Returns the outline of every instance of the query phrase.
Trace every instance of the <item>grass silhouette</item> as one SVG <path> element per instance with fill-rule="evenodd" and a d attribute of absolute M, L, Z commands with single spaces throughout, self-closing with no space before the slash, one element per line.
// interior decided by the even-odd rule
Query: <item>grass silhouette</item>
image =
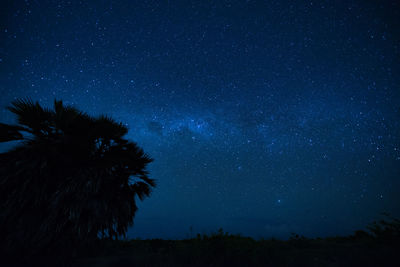
<path fill-rule="evenodd" d="M 257 240 L 239 235 L 230 234 L 220 229 L 216 233 L 206 234 L 199 234 L 194 238 L 179 240 L 165 240 L 159 239 L 143 240 L 137 239 L 126 241 L 102 240 L 94 247 L 87 251 L 84 251 L 74 263 L 78 266 L 400 266 L 400 261 L 398 257 L 400 246 L 399 229 L 400 223 L 398 219 L 389 220 L 382 220 L 371 224 L 367 227 L 368 231 L 358 230 L 353 235 L 322 238 L 307 238 L 294 233 L 288 240 L 265 239 Z"/>
<path fill-rule="evenodd" d="M 389 219 L 374 222 L 367 226 L 367 230 L 359 230 L 348 236 L 341 236 L 321 238 L 309 238 L 293 233 L 289 240 L 265 239 L 256 240 L 252 238 L 226 232 L 222 228 L 212 234 L 198 234 L 194 237 L 181 240 L 150 239 L 146 240 L 137 239 L 127 240 L 101 239 L 87 247 L 83 248 L 72 258 L 61 258 L 56 255 L 42 259 L 33 259 L 29 262 L 20 262 L 15 257 L 7 262 L 6 258 L 2 258 L 0 266 L 86 266 L 90 267 L 133 266 L 238 266 L 400 266 L 398 251 L 400 251 L 400 220 L 389 217 Z"/>

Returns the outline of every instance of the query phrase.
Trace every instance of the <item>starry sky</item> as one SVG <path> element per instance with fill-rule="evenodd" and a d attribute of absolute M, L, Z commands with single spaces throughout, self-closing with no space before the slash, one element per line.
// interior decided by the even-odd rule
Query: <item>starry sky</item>
<path fill-rule="evenodd" d="M 57 98 L 92 115 L 107 114 L 126 124 L 130 131 L 127 137 L 136 142 L 155 160 L 149 167 L 151 176 L 159 182 L 151 197 L 140 203 L 134 226 L 128 233 L 129 238 L 186 238 L 198 233 L 210 233 L 221 227 L 227 231 L 257 238 L 287 238 L 293 231 L 310 237 L 349 234 L 378 218 L 383 211 L 400 218 L 400 1 L 224 1 L 127 1 L 91 1 L 9 0 L 0 3 L 0 122 L 11 123 L 16 119 L 5 107 L 16 98 L 29 97 L 48 107 Z"/>

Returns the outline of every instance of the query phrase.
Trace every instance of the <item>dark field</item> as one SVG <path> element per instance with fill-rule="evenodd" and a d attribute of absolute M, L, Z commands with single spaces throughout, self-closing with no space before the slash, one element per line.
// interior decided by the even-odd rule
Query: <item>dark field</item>
<path fill-rule="evenodd" d="M 183 240 L 163 240 L 159 239 L 147 240 L 115 241 L 102 241 L 96 251 L 89 252 L 74 261 L 73 265 L 82 266 L 400 266 L 398 255 L 400 250 L 398 241 L 377 239 L 367 235 L 361 231 L 352 236 L 320 239 L 309 239 L 295 235 L 287 241 L 273 240 L 257 240 L 237 235 L 230 235 L 221 231 L 210 236 L 199 236 L 195 238 Z"/>

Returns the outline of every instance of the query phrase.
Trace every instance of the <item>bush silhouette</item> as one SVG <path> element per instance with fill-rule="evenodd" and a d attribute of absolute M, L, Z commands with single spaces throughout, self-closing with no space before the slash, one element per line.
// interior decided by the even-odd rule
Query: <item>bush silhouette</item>
<path fill-rule="evenodd" d="M 152 160 L 134 143 L 123 138 L 129 130 L 123 125 L 106 116 L 92 117 L 72 107 L 63 105 L 62 101 L 54 100 L 54 110 L 41 107 L 38 102 L 34 103 L 29 99 L 21 99 L 13 102 L 7 109 L 17 115 L 18 125 L 0 124 L 0 142 L 22 140 L 20 144 L 9 151 L 0 154 L 0 232 L 2 253 L 7 255 L 16 251 L 24 251 L 24 255 L 34 255 L 46 252 L 52 252 L 59 248 L 64 251 L 82 244 L 91 244 L 100 237 L 107 237 L 117 239 L 120 235 L 125 235 L 128 227 L 133 224 L 133 220 L 137 207 L 135 201 L 136 195 L 140 200 L 149 195 L 155 184 L 154 180 L 149 178 L 146 167 Z"/>
<path fill-rule="evenodd" d="M 372 234 L 372 236 L 378 240 L 386 242 L 394 242 L 398 243 L 400 240 L 400 220 L 386 213 L 381 214 L 386 217 L 386 219 L 382 219 L 377 222 L 378 221 L 375 221 L 368 225 L 367 228 Z"/>

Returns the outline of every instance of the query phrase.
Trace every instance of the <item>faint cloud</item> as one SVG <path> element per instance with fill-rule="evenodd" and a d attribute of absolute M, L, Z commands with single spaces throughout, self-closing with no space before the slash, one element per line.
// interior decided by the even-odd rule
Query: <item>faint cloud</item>
<path fill-rule="evenodd" d="M 152 121 L 147 124 L 147 126 L 148 130 L 152 133 L 154 133 L 161 136 L 163 135 L 163 126 L 160 122 L 154 121 Z"/>

